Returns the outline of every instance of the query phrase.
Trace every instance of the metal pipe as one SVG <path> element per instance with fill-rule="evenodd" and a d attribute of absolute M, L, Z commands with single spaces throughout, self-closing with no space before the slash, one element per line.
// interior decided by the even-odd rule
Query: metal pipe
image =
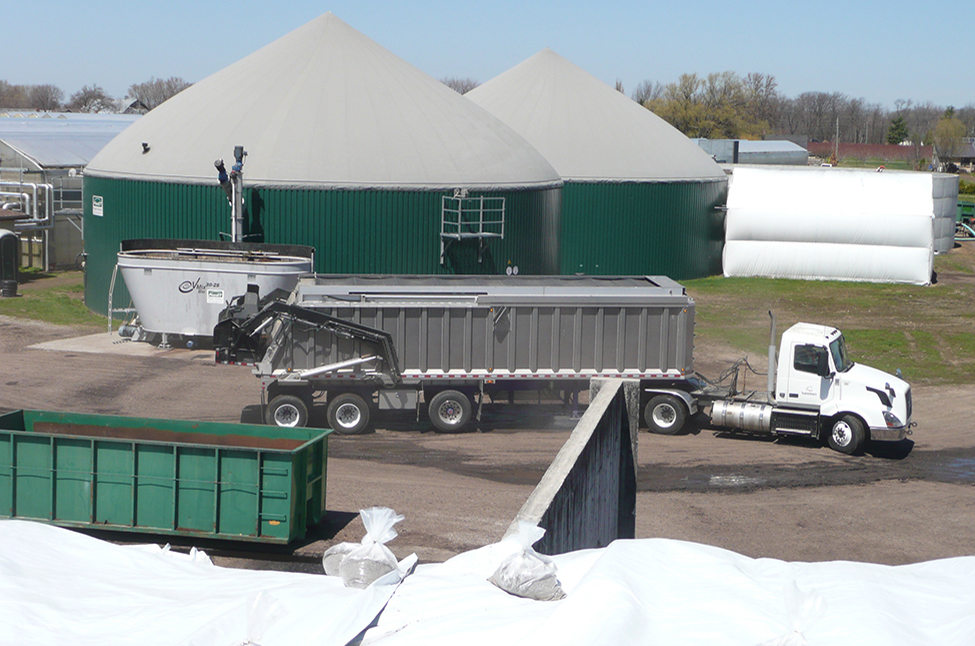
<path fill-rule="evenodd" d="M 15 228 L 22 231 L 47 230 L 53 228 L 54 224 L 53 213 L 53 184 L 34 184 L 35 190 L 40 189 L 46 193 L 44 202 L 45 206 L 45 214 L 43 218 L 39 217 L 36 197 L 34 207 L 34 217 L 30 220 L 26 222 L 15 223 Z M 45 256 L 47 250 L 45 245 Z M 27 182 L 23 185 L 30 185 Z"/>
<path fill-rule="evenodd" d="M 0 197 L 16 197 L 20 199 L 25 212 L 31 209 L 31 204 L 30 195 L 26 193 L 22 192 L 16 192 L 0 191 Z"/>
<path fill-rule="evenodd" d="M 775 393 L 776 350 L 776 323 L 774 314 L 769 310 L 769 314 L 771 321 L 770 340 L 768 348 L 768 372 L 767 381 L 769 401 L 776 402 Z"/>
<path fill-rule="evenodd" d="M 37 183 L 27 182 L 0 181 L 0 186 L 7 186 L 21 189 L 25 186 L 31 187 L 33 198 L 33 218 L 37 219 L 38 215 L 38 205 L 37 197 L 38 199 L 37 190 L 39 185 Z"/>

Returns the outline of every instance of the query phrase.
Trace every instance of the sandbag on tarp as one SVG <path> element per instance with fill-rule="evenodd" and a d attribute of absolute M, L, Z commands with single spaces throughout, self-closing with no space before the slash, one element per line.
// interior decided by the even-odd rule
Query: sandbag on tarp
<path fill-rule="evenodd" d="M 294 646 L 305 644 L 346 644 L 370 624 L 390 598 L 400 579 L 392 576 L 389 585 L 378 581 L 366 590 L 348 589 L 339 578 L 317 575 L 221 568 L 197 551 L 193 558 L 154 546 L 118 546 L 65 529 L 27 521 L 0 520 L 0 644 L 62 645 L 81 646 L 211 644 L 215 645 L 252 644 Z"/>

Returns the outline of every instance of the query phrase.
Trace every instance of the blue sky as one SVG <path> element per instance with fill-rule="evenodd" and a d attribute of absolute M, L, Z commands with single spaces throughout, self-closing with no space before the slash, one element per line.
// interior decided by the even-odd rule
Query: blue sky
<path fill-rule="evenodd" d="M 892 108 L 897 98 L 959 107 L 975 103 L 975 76 L 970 59 L 975 48 L 975 0 L 949 0 L 935 4 L 901 0 L 788 2 L 766 0 L 712 1 L 508 1 L 461 3 L 437 0 L 395 3 L 372 0 L 199 1 L 177 0 L 158 2 L 103 0 L 37 2 L 4 0 L 2 13 L 5 24 L 0 78 L 15 84 L 56 84 L 69 96 L 84 85 L 97 84 L 114 96 L 123 96 L 131 84 L 175 75 L 193 83 L 213 73 L 328 11 L 433 77 L 469 77 L 484 83 L 547 46 L 612 86 L 619 78 L 628 94 L 644 79 L 670 84 L 683 73 L 758 72 L 774 75 L 784 96 L 793 97 L 804 91 L 839 92 Z M 968 63 L 952 59 L 965 53 Z"/>

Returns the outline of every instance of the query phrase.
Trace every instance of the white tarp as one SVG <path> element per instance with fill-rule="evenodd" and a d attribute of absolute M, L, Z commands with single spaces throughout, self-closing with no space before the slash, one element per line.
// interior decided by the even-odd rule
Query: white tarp
<path fill-rule="evenodd" d="M 549 49 L 544 49 L 506 72 L 468 92 L 463 96 L 485 109 L 516 131 L 540 151 L 566 181 L 583 182 L 619 182 L 726 181 L 725 173 L 708 155 L 678 130 L 652 112 Z"/>
<path fill-rule="evenodd" d="M 940 174 L 824 168 L 761 168 L 737 166 L 729 190 L 724 257 L 725 276 L 756 276 L 928 284 L 932 276 L 933 254 L 947 251 L 953 247 L 954 210 L 947 207 L 957 201 L 957 177 Z"/>
<path fill-rule="evenodd" d="M 125 179 L 212 185 L 216 177 L 213 160 L 230 157 L 236 145 L 242 145 L 248 154 L 244 172 L 248 186 L 332 189 L 430 189 L 455 188 L 500 189 L 560 187 L 563 181 L 541 154 L 510 128 L 450 88 L 401 59 L 328 12 L 177 94 L 128 127 L 90 161 L 85 175 Z"/>
<path fill-rule="evenodd" d="M 212 645 L 233 646 L 250 643 L 257 645 L 346 644 L 375 619 L 399 583 L 398 577 L 383 578 L 365 591 L 345 587 L 340 578 L 305 574 L 218 568 L 200 551 L 185 556 L 156 546 L 119 546 L 64 529 L 26 521 L 0 520 L 0 645 L 103 646 L 138 644 L 142 646 Z"/>
<path fill-rule="evenodd" d="M 713 547 L 665 539 L 615 541 L 609 547 L 554 556 L 565 597 L 558 601 L 534 601 L 511 596 L 487 581 L 503 558 L 520 547 L 509 540 L 460 555 L 442 564 L 421 565 L 399 585 L 372 586 L 366 590 L 344 588 L 338 577 L 218 568 L 198 553 L 196 559 L 146 547 L 118 547 L 66 530 L 22 521 L 0 521 L 0 644 L 140 644 L 274 645 L 345 644 L 379 612 L 378 622 L 364 633 L 361 644 L 532 645 L 546 644 L 749 645 L 967 646 L 975 642 L 975 557 L 962 557 L 895 567 L 851 562 L 791 563 L 770 559 L 754 559 Z"/>

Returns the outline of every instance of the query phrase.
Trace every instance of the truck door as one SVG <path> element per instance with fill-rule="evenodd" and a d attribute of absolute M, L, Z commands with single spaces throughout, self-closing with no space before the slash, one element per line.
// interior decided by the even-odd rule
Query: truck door
<path fill-rule="evenodd" d="M 811 408 L 818 408 L 834 396 L 833 372 L 829 362 L 829 354 L 826 347 L 813 344 L 795 343 L 790 350 L 790 366 L 787 386 L 785 390 L 785 404 Z"/>

